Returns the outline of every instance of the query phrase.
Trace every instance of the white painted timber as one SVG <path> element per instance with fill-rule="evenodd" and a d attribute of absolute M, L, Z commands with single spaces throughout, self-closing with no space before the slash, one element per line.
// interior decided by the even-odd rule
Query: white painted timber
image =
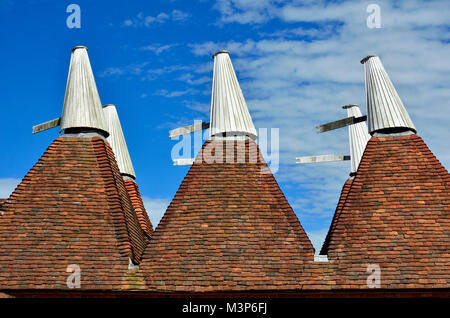
<path fill-rule="evenodd" d="M 230 58 L 228 51 L 219 51 L 213 55 L 214 61 L 214 69 L 212 90 L 211 107 L 210 132 L 211 137 L 225 135 L 249 135 L 252 139 L 256 139 L 257 133 L 250 115 L 232 64 Z"/>
<path fill-rule="evenodd" d="M 351 165 L 351 173 L 355 173 L 357 171 L 360 161 L 370 137 L 367 126 L 365 122 L 361 122 L 348 126 L 349 140 L 350 151 Z M 353 104 L 353 105 L 349 105 L 342 107 L 347 110 L 348 117 L 363 117 L 358 105 Z"/>
<path fill-rule="evenodd" d="M 350 160 L 350 156 L 347 155 L 343 156 L 338 156 L 331 154 L 327 155 L 311 156 L 300 157 L 296 157 L 296 164 L 308 164 L 312 163 L 329 162 L 339 161 Z"/>
<path fill-rule="evenodd" d="M 202 130 L 207 129 L 210 127 L 210 123 L 200 122 L 191 125 L 174 129 L 169 131 L 169 138 L 173 138 L 178 136 L 183 135 Z"/>
<path fill-rule="evenodd" d="M 314 262 L 329 262 L 327 255 L 314 255 Z"/>
<path fill-rule="evenodd" d="M 388 129 L 407 130 L 417 131 L 409 116 L 396 90 L 382 64 L 378 56 L 374 55 L 369 55 L 360 62 L 364 64 L 366 97 L 368 120 L 368 127 L 370 134 Z"/>
<path fill-rule="evenodd" d="M 56 127 L 60 125 L 60 118 L 58 118 L 51 120 L 34 126 L 32 127 L 33 131 L 32 132 L 33 134 L 37 133 Z"/>
<path fill-rule="evenodd" d="M 179 166 L 184 165 L 192 165 L 194 163 L 195 159 L 196 158 L 177 158 L 179 159 L 174 159 L 173 165 Z"/>
<path fill-rule="evenodd" d="M 339 120 L 316 126 L 317 131 L 315 132 L 320 133 L 326 132 L 332 130 L 333 130 L 351 125 L 361 122 L 366 121 L 368 116 L 352 117 L 354 116 L 345 118 Z M 347 105 L 348 106 L 343 106 L 345 107 L 349 106 Z"/>
<path fill-rule="evenodd" d="M 61 115 L 60 131 L 70 128 L 91 128 L 100 130 L 104 132 L 108 135 L 108 128 L 103 114 L 102 107 L 88 55 L 86 47 L 80 46 L 72 48 L 71 58 L 67 82 L 62 117 Z"/>
<path fill-rule="evenodd" d="M 126 143 L 118 115 L 116 107 L 112 103 L 107 105 L 103 106 L 103 112 L 108 126 L 109 136 L 106 138 L 111 147 L 114 153 L 120 171 L 122 175 L 127 175 L 136 178 L 135 172 L 132 163 Z"/>

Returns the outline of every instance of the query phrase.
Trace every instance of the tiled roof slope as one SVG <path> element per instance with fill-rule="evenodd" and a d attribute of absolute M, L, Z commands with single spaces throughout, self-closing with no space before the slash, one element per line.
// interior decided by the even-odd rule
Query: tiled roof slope
<path fill-rule="evenodd" d="M 145 208 L 138 186 L 134 180 L 124 180 L 125 186 L 136 214 L 142 230 L 150 237 L 153 231 L 153 227 Z"/>
<path fill-rule="evenodd" d="M 337 222 L 338 219 L 341 213 L 348 194 L 350 190 L 353 179 L 354 178 L 349 178 L 344 184 L 343 188 L 342 188 L 337 207 L 336 207 L 334 215 L 328 232 L 320 252 L 320 255 L 326 255 L 328 251 L 328 246 L 330 238 L 335 229 Z"/>
<path fill-rule="evenodd" d="M 251 140 L 241 141 L 239 146 L 220 140 L 211 140 L 206 142 L 189 171 L 155 231 L 150 242 L 145 251 L 141 265 L 149 290 L 170 291 L 243 291 L 248 290 L 299 289 L 304 264 L 313 259 L 314 249 L 297 218 L 259 152 L 257 145 Z M 225 159 L 227 154 L 238 154 L 233 163 L 211 163 L 213 157 Z M 219 148 L 223 148 L 223 157 L 220 154 Z"/>
<path fill-rule="evenodd" d="M 450 240 L 450 175 L 435 157 L 419 136 L 413 134 L 404 136 L 372 137 L 368 144 L 344 205 L 331 236 L 327 256 L 335 263 L 337 272 L 336 283 L 339 288 L 367 288 L 367 268 L 369 264 L 379 265 L 381 272 L 381 288 L 450 288 L 450 256 L 449 252 Z"/>
<path fill-rule="evenodd" d="M 4 215 L 0 219 L 0 289 L 67 289 L 66 281 L 69 274 L 66 270 L 69 264 L 78 264 L 81 270 L 81 289 L 130 289 L 142 287 L 142 281 L 136 273 L 128 270 L 129 258 L 139 261 L 147 241 L 140 227 L 109 144 L 99 137 L 89 138 L 77 138 L 59 137 L 49 147 L 33 168 L 27 174 L 3 206 Z"/>

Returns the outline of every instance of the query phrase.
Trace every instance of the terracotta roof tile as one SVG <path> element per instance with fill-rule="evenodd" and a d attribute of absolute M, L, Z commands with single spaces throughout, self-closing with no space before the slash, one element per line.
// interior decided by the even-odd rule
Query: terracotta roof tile
<path fill-rule="evenodd" d="M 367 267 L 370 263 L 379 265 L 381 270 L 381 288 L 450 288 L 450 254 L 448 250 L 450 243 L 450 175 L 435 157 L 419 136 L 413 134 L 406 136 L 386 137 L 380 138 L 372 137 L 368 144 L 355 177 L 329 241 L 328 256 L 336 265 L 338 288 L 367 288 Z"/>
<path fill-rule="evenodd" d="M 37 163 L 28 173 L 3 206 L 4 215 L 0 219 L 0 289 L 46 288 L 57 289 L 67 289 L 66 280 L 70 273 L 65 272 L 69 264 L 78 264 L 81 269 L 81 289 L 125 289 L 143 287 L 143 280 L 129 278 L 136 277 L 136 272 L 128 270 L 129 257 L 138 263 L 147 241 L 140 227 L 110 147 L 102 138 L 75 138 L 59 137 L 49 147 Z"/>
<path fill-rule="evenodd" d="M 199 155 L 189 171 L 155 231 L 149 244 L 145 251 L 141 265 L 149 290 L 180 291 L 231 291 L 279 289 L 300 289 L 304 265 L 313 259 L 314 249 L 297 218 L 259 152 L 254 141 L 241 142 L 239 146 L 220 140 L 213 140 L 205 143 Z M 232 163 L 225 162 L 227 154 L 238 154 Z M 224 163 L 210 163 L 215 155 L 223 159 Z M 218 151 L 223 146 L 223 155 Z"/>
<path fill-rule="evenodd" d="M 124 180 L 125 186 L 138 219 L 142 230 L 150 237 L 153 231 L 153 227 L 146 210 L 140 194 L 138 186 L 134 180 Z"/>

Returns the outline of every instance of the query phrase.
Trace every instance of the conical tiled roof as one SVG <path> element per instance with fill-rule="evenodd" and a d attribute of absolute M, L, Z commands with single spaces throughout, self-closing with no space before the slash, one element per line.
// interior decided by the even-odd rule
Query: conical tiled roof
<path fill-rule="evenodd" d="M 82 46 L 77 46 L 72 49 L 71 58 L 68 75 L 63 110 L 60 125 L 60 130 L 75 128 L 82 128 L 95 129 L 103 132 L 107 137 L 108 133 L 107 125 L 102 110 L 102 106 L 91 67 L 86 47 Z"/>
<path fill-rule="evenodd" d="M 245 135 L 255 139 L 257 135 L 257 133 L 250 115 L 232 64 L 229 55 L 229 51 L 219 51 L 213 55 L 214 61 L 214 68 L 211 107 L 210 132 L 211 136 L 236 135 Z"/>
<path fill-rule="evenodd" d="M 431 152 L 419 136 L 414 134 L 401 136 L 372 137 L 367 146 L 356 175 L 352 183 L 344 204 L 329 239 L 328 258 L 334 261 L 337 267 L 337 284 L 342 288 L 367 288 L 366 282 L 368 275 L 367 270 L 368 264 L 377 264 L 381 270 L 381 288 L 448 288 L 450 275 L 448 246 L 450 245 L 450 234 L 448 230 L 450 225 L 450 175 Z"/>
<path fill-rule="evenodd" d="M 141 228 L 111 147 L 104 138 L 108 131 L 85 48 L 77 46 L 72 53 L 61 127 L 66 133 L 55 140 L 2 206 L 0 221 L 0 289 L 68 289 L 66 282 L 70 274 L 67 270 L 68 266 L 77 265 L 81 271 L 81 289 L 112 290 L 143 288 L 143 282 L 130 265 L 139 263 L 148 240 Z"/>
<path fill-rule="evenodd" d="M 88 137 L 72 138 L 63 135 L 54 141 L 32 169 L 28 173 L 2 207 L 4 214 L 0 218 L 0 289 L 34 288 L 39 289 L 68 289 L 66 282 L 68 275 L 66 268 L 73 263 L 81 268 L 81 289 L 125 289 L 142 287 L 142 281 L 137 281 L 131 286 L 127 280 L 129 259 L 138 264 L 147 242 L 135 214 L 122 177 L 109 144 L 99 137 Z"/>
<path fill-rule="evenodd" d="M 303 273 L 303 264 L 313 260 L 314 249 L 293 211 L 259 152 L 258 147 L 250 138 L 246 140 L 210 140 L 206 142 L 189 171 L 155 231 L 145 252 L 141 265 L 149 290 L 174 291 L 230 291 L 284 289 L 299 289 L 301 285 L 300 278 Z"/>
<path fill-rule="evenodd" d="M 381 288 L 448 288 L 449 284 L 450 271 L 446 265 L 450 262 L 448 247 L 450 243 L 450 235 L 448 231 L 450 223 L 450 175 L 432 153 L 420 137 L 414 133 L 415 129 L 408 115 L 384 70 L 378 57 L 370 56 L 361 61 L 365 63 L 369 129 L 373 135 L 368 142 L 354 179 L 345 186 L 328 235 L 322 250 L 335 265 L 337 288 L 368 288 L 367 280 L 371 272 L 369 266 L 379 267 L 381 278 Z"/>

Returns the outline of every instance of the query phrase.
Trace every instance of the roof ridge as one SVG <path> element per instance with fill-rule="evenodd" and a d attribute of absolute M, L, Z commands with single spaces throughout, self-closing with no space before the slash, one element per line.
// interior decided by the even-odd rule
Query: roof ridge
<path fill-rule="evenodd" d="M 336 229 L 336 224 L 337 224 L 343 208 L 347 199 L 347 197 L 351 189 L 353 182 L 353 178 L 348 178 L 342 187 L 338 202 L 328 231 L 325 239 L 323 243 L 319 255 L 327 255 L 329 246 L 330 240 Z"/>
<path fill-rule="evenodd" d="M 105 161 L 109 167 L 113 177 L 112 181 L 116 186 L 112 188 L 117 190 L 117 194 L 121 208 L 123 219 L 122 223 L 126 228 L 126 232 L 128 239 L 127 249 L 130 254 L 128 255 L 134 263 L 138 264 L 141 260 L 142 254 L 147 244 L 145 237 L 140 226 L 140 224 L 132 203 L 125 186 L 123 178 L 121 176 L 120 171 L 115 161 L 113 152 L 111 146 L 100 137 L 93 137 L 94 145 L 100 143 L 101 147 L 104 151 L 104 155 L 106 155 Z M 112 196 L 108 196 L 109 200 L 113 197 Z M 110 174 L 104 174 L 105 177 Z M 128 210 L 131 213 L 127 213 Z"/>
<path fill-rule="evenodd" d="M 153 231 L 153 226 L 150 220 L 141 196 L 137 183 L 133 180 L 128 179 L 124 180 L 125 187 L 129 195 L 132 204 L 138 219 L 142 229 L 147 235 L 149 238 Z"/>
<path fill-rule="evenodd" d="M 127 224 L 124 213 L 110 213 L 109 218 L 111 216 L 113 225 L 117 232 L 117 237 L 116 237 L 119 249 L 122 255 L 132 258 L 133 252 L 129 237 Z M 106 145 L 102 143 L 100 138 L 94 137 L 92 139 L 94 143 L 93 147 L 97 158 L 97 162 L 101 171 L 101 175 L 106 185 L 109 173 L 105 173 L 104 164 L 108 167 L 110 172 L 113 173 L 113 169 L 110 164 L 110 160 L 107 152 Z M 107 195 L 108 199 L 107 201 L 111 209 L 115 209 L 111 199 L 115 196 L 111 195 L 112 189 L 108 187 L 109 191 Z M 119 193 L 117 192 L 117 196 L 118 204 L 123 208 Z M 108 180 L 116 185 L 116 183 L 113 177 L 113 180 Z M 126 236 L 127 240 L 123 241 L 122 237 Z"/>
<path fill-rule="evenodd" d="M 33 166 L 29 169 L 25 175 L 9 196 L 5 201 L 2 206 L 5 210 L 7 206 L 8 205 L 13 203 L 13 201 L 12 200 L 17 197 L 20 193 L 26 186 L 32 178 L 31 178 L 35 173 L 35 169 L 42 161 L 48 154 L 50 152 L 55 148 L 56 148 L 56 144 L 58 144 L 62 141 L 62 137 L 61 136 L 57 138 L 46 148 L 46 149 Z"/>
<path fill-rule="evenodd" d="M 287 209 L 290 211 L 283 211 L 289 223 L 295 227 L 294 235 L 298 237 L 302 241 L 306 239 L 314 251 L 314 248 L 309 237 L 306 232 L 303 228 L 299 219 L 296 215 L 295 212 L 284 194 L 275 178 L 272 173 L 265 173 L 263 175 L 271 179 L 271 182 L 274 184 L 281 195 L 277 199 L 278 202 L 287 205 Z M 267 166 L 266 162 L 262 156 L 258 155 L 262 163 Z M 277 191 L 272 188 L 271 191 Z M 259 146 L 258 148 L 258 154 L 259 152 Z M 283 200 L 285 202 L 279 202 Z M 304 234 L 303 236 L 300 234 Z"/>
<path fill-rule="evenodd" d="M 414 144 L 418 152 L 419 150 L 423 157 L 424 156 L 429 158 L 433 161 L 439 166 L 435 167 L 432 163 L 427 163 L 427 166 L 431 167 L 435 169 L 440 172 L 437 176 L 442 179 L 443 183 L 446 187 L 448 189 L 450 189 L 450 175 L 448 171 L 444 166 L 434 154 L 425 142 L 419 135 L 415 134 L 413 134 L 412 136 L 411 134 L 411 139 L 415 139 L 416 140 L 422 144 L 421 146 L 417 145 L 416 143 Z M 427 151 L 423 152 L 423 146 Z M 445 174 L 444 178 L 441 174 Z"/>

